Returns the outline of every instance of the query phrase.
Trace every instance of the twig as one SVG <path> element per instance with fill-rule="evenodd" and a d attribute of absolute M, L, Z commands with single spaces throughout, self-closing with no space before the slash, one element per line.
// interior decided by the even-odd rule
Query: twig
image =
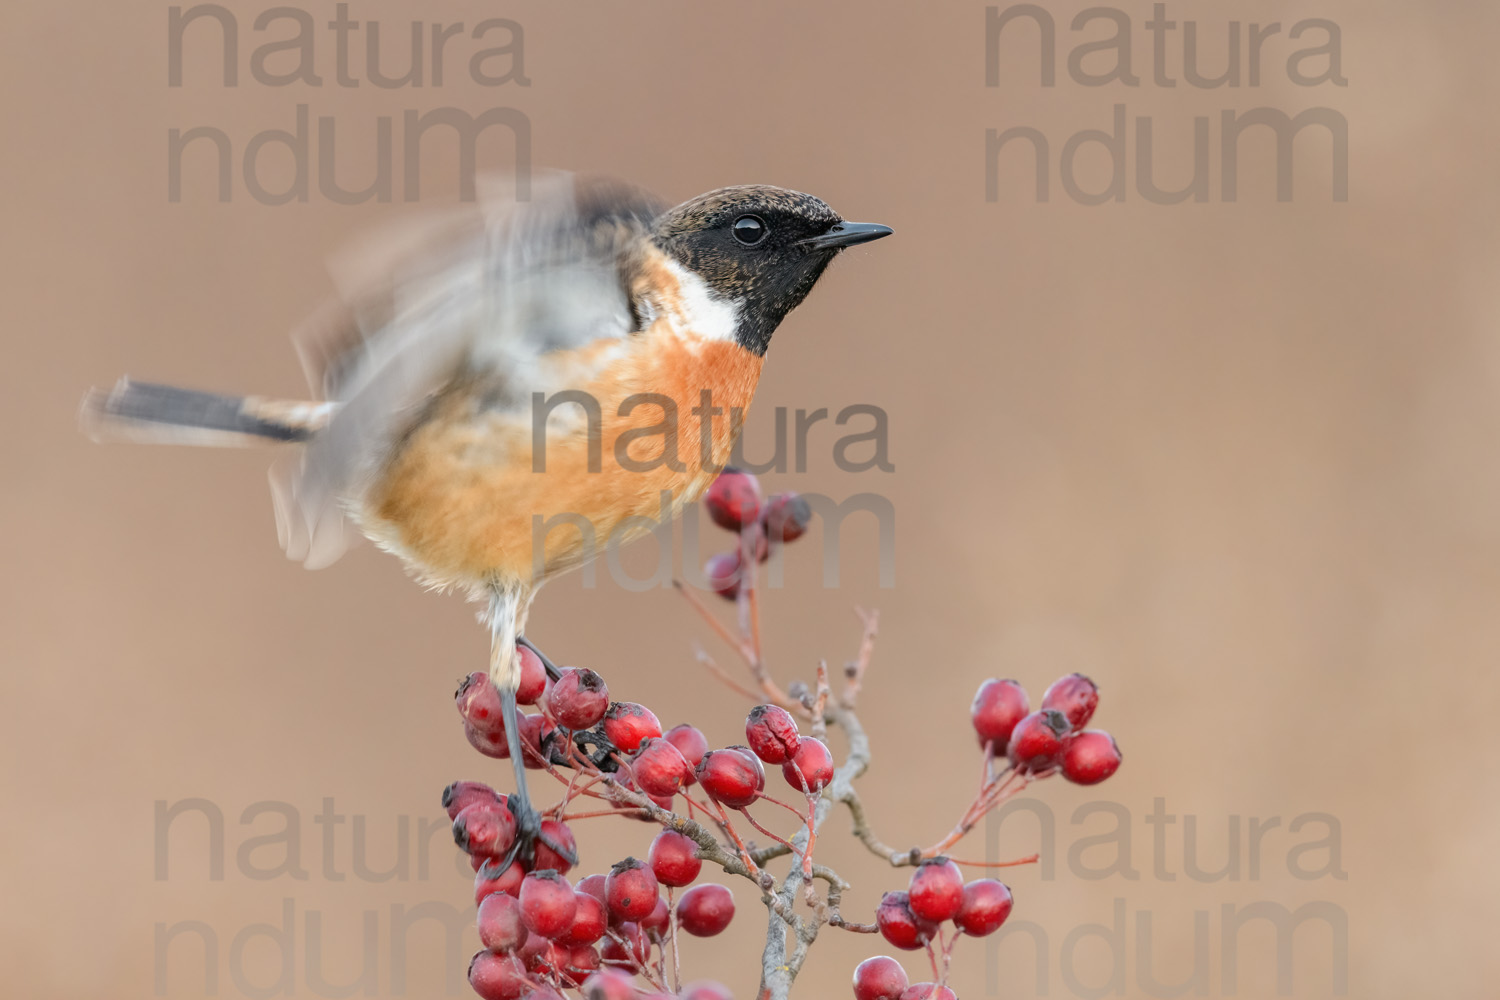
<path fill-rule="evenodd" d="M 806 715 L 807 709 L 788 696 L 774 681 L 766 668 L 758 650 L 747 637 L 735 637 L 730 631 L 703 603 L 693 592 L 680 581 L 674 581 L 674 587 L 725 643 L 737 652 L 746 663 L 761 690 L 763 699 L 791 711 L 799 711 Z M 758 618 L 755 627 L 758 635 Z"/>
<path fill-rule="evenodd" d="M 730 689 L 754 702 L 760 702 L 761 696 L 740 684 L 718 665 L 707 652 L 695 644 L 695 652 L 698 662 L 709 670 Z"/>
<path fill-rule="evenodd" d="M 826 712 L 830 694 L 830 688 L 827 663 L 826 659 L 819 659 L 816 673 L 816 697 L 811 707 L 812 719 L 812 737 L 821 740 L 826 738 L 827 721 Z"/>
<path fill-rule="evenodd" d="M 846 685 L 840 699 L 842 705 L 847 709 L 854 708 L 859 693 L 874 650 L 874 645 L 878 630 L 879 611 L 855 608 L 856 613 L 863 623 L 863 632 L 858 653 L 856 659 L 845 667 Z"/>
<path fill-rule="evenodd" d="M 734 649 L 748 662 L 752 659 L 750 652 L 702 602 L 693 591 L 680 581 L 674 580 L 673 586 L 696 612 L 702 617 L 727 645 Z"/>

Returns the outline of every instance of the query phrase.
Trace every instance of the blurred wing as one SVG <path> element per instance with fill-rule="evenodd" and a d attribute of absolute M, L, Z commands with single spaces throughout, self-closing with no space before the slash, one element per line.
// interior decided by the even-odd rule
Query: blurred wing
<path fill-rule="evenodd" d="M 424 404 L 456 379 L 467 374 L 501 375 L 520 400 L 526 398 L 540 356 L 606 338 L 628 336 L 637 327 L 621 272 L 622 260 L 661 208 L 640 191 L 612 182 L 552 173 L 534 180 L 530 201 L 496 198 L 415 223 L 381 240 L 368 242 L 336 264 L 343 301 L 316 319 L 297 343 L 315 393 L 338 404 L 333 419 L 292 463 L 272 470 L 279 535 L 288 556 L 316 569 L 334 562 L 358 535 L 345 517 L 345 505 L 357 498 Z"/>

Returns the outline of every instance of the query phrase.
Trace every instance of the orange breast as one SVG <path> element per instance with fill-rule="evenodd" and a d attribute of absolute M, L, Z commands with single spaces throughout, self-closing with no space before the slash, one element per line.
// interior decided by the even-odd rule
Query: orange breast
<path fill-rule="evenodd" d="M 545 357 L 550 382 L 582 391 L 598 403 L 598 420 L 585 422 L 580 407 L 565 403 L 554 408 L 544 451 L 533 468 L 533 409 L 530 401 L 506 408 L 486 407 L 486 393 L 497 383 L 481 379 L 453 389 L 432 406 L 365 498 L 361 523 L 370 536 L 404 557 L 429 583 L 471 585 L 493 580 L 535 581 L 587 561 L 613 539 L 620 543 L 651 528 L 642 518 L 661 519 L 664 494 L 669 515 L 697 499 L 727 461 L 758 380 L 763 359 L 731 342 L 700 339 L 664 316 L 639 334 Z M 702 410 L 705 391 L 716 413 Z"/>

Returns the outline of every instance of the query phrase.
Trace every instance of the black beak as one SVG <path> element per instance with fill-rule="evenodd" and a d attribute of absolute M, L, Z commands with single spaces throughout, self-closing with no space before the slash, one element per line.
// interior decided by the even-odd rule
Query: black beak
<path fill-rule="evenodd" d="M 801 241 L 799 245 L 819 250 L 840 249 L 873 241 L 892 234 L 893 230 L 880 224 L 840 222 L 824 233 L 816 237 Z"/>

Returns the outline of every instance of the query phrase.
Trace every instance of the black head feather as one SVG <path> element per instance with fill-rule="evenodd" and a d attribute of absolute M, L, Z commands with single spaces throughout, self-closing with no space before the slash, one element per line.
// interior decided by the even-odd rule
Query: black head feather
<path fill-rule="evenodd" d="M 741 306 L 737 340 L 748 350 L 764 355 L 773 332 L 787 314 L 803 301 L 841 246 L 818 246 L 808 242 L 826 235 L 843 221 L 824 201 L 807 194 L 765 184 L 722 188 L 693 199 L 662 214 L 653 225 L 653 238 L 661 249 L 704 280 L 716 295 Z"/>

